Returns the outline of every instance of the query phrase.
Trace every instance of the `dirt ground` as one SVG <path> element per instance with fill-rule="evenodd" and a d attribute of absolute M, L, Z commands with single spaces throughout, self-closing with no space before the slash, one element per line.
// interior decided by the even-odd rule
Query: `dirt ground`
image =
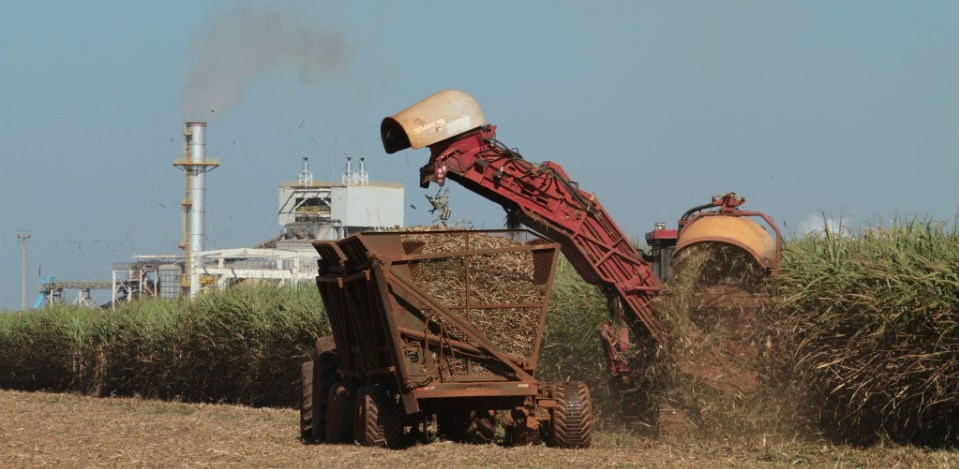
<path fill-rule="evenodd" d="M 366 467 L 434 468 L 439 467 L 599 467 L 698 468 L 717 467 L 766 468 L 788 467 L 881 468 L 959 468 L 958 451 L 931 451 L 909 447 L 876 447 L 865 449 L 829 445 L 821 442 L 775 441 L 770 438 L 704 441 L 683 441 L 682 436 L 656 439 L 615 432 L 596 432 L 593 447 L 585 450 L 561 450 L 541 446 L 506 448 L 493 445 L 466 445 L 440 441 L 403 450 L 374 449 L 352 445 L 303 445 L 297 438 L 297 411 L 286 409 L 258 409 L 227 405 L 203 405 L 142 400 L 133 398 L 94 398 L 77 395 L 0 391 L 0 467 Z"/>

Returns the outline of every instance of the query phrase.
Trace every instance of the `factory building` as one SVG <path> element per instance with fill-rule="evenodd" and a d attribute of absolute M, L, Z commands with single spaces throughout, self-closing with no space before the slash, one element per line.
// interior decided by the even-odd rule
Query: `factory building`
<path fill-rule="evenodd" d="M 218 160 L 206 157 L 206 122 L 187 122 L 184 132 L 184 157 L 175 161 L 174 166 L 185 172 L 185 197 L 183 201 L 183 240 L 180 245 L 184 254 L 136 255 L 131 262 L 114 263 L 111 282 L 63 282 L 49 276 L 38 289 L 40 293 L 35 307 L 63 302 L 63 289 L 78 289 L 78 298 L 90 304 L 90 289 L 111 289 L 110 305 L 149 296 L 173 298 L 186 294 L 194 297 L 202 288 L 225 287 L 245 281 L 265 281 L 287 285 L 313 280 L 316 274 L 317 253 L 310 243 L 314 240 L 337 240 L 359 232 L 395 229 L 404 227 L 404 187 L 401 183 L 373 181 L 367 171 L 365 157 L 345 157 L 345 170 L 338 182 L 319 182 L 314 180 L 308 158 L 304 158 L 297 180 L 280 183 L 278 191 L 278 223 L 281 228 L 279 235 L 250 247 L 204 250 L 204 233 L 206 174 L 220 165 Z"/>
<path fill-rule="evenodd" d="M 281 183 L 278 190 L 278 223 L 282 230 L 278 236 L 247 248 L 237 248 L 195 252 L 201 286 L 214 285 L 222 288 L 246 280 L 272 281 L 285 286 L 315 279 L 317 254 L 311 244 L 312 240 L 337 240 L 359 232 L 395 229 L 404 226 L 404 186 L 399 183 L 371 181 L 364 158 L 358 157 L 358 168 L 354 170 L 352 157 L 345 157 L 345 169 L 339 182 L 316 182 L 309 168 L 309 158 L 303 158 L 301 170 L 296 181 Z"/>
<path fill-rule="evenodd" d="M 297 181 L 284 183 L 279 187 L 279 198 L 278 221 L 283 230 L 284 237 L 288 239 L 312 239 L 333 240 L 340 239 L 361 231 L 375 231 L 403 227 L 403 205 L 404 189 L 402 184 L 396 183 L 371 181 L 365 165 L 365 157 L 358 158 L 359 168 L 354 172 L 352 157 L 346 157 L 345 170 L 339 183 L 315 182 L 308 166 L 308 159 L 303 157 L 303 166 Z"/>

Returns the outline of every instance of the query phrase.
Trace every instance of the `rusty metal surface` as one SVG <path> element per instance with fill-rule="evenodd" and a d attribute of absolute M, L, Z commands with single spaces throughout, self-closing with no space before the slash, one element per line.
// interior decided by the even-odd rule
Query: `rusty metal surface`
<path fill-rule="evenodd" d="M 415 388 L 411 391 L 418 398 L 430 398 L 447 397 L 454 395 L 461 397 L 488 397 L 511 396 L 537 396 L 538 390 L 536 383 L 513 382 L 511 383 L 482 383 L 431 385 Z"/>
<path fill-rule="evenodd" d="M 341 373 L 362 382 L 382 380 L 385 372 L 400 394 L 407 413 L 419 409 L 416 399 L 463 397 L 527 397 L 537 395 L 535 371 L 560 246 L 528 231 L 462 231 L 362 233 L 340 241 L 318 241 L 313 244 L 319 253 L 317 284 L 326 307 L 341 360 Z"/>
<path fill-rule="evenodd" d="M 381 124 L 381 135 L 386 153 L 392 153 L 408 148 L 419 149 L 479 127 L 485 124 L 485 119 L 478 103 L 466 93 L 455 90 L 445 90 L 434 94 L 407 108 L 383 120 Z"/>

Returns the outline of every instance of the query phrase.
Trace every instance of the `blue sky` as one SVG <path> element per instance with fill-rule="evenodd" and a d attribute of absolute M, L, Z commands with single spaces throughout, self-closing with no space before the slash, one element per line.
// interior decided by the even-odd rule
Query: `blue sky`
<path fill-rule="evenodd" d="M 418 170 L 429 153 L 424 150 L 385 155 L 378 137 L 379 120 L 436 91 L 452 87 L 469 92 L 482 104 L 488 121 L 499 126 L 499 138 L 531 160 L 560 162 L 583 189 L 594 192 L 629 236 L 638 238 L 657 221 L 673 222 L 686 209 L 733 190 L 748 198 L 747 208 L 770 212 L 789 234 L 822 224 L 822 214 L 855 226 L 915 215 L 953 221 L 959 199 L 959 13 L 956 1 L 521 1 L 381 1 L 339 2 L 126 2 L 8 1 L 0 18 L 0 131 L 4 169 L 0 174 L 0 309 L 18 309 L 20 302 L 20 252 L 16 233 L 29 230 L 28 303 L 33 300 L 40 273 L 64 279 L 108 280 L 113 263 L 128 261 L 133 254 L 176 253 L 181 234 L 182 173 L 171 165 L 181 155 L 184 120 L 208 120 L 208 153 L 222 162 L 207 178 L 207 249 L 248 246 L 276 234 L 276 185 L 296 177 L 302 156 L 309 156 L 316 179 L 338 179 L 345 154 L 366 156 L 373 179 L 405 182 L 408 225 L 431 222 L 422 190 L 417 185 Z M 451 183 L 452 216 L 484 228 L 501 228 L 504 217 L 500 208 Z"/>

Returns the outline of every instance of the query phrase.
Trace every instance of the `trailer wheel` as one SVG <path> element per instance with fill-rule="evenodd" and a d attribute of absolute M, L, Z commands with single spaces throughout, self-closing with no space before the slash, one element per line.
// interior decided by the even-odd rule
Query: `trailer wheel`
<path fill-rule="evenodd" d="M 358 391 L 356 401 L 356 418 L 354 426 L 356 441 L 365 446 L 373 446 L 395 448 L 401 445 L 403 434 L 403 428 L 397 404 L 390 400 L 384 389 L 370 385 L 363 385 Z"/>
<path fill-rule="evenodd" d="M 317 404 L 314 395 L 314 361 L 310 360 L 301 364 L 300 371 L 300 379 L 299 383 L 300 389 L 300 400 L 299 404 L 300 416 L 300 433 L 301 439 L 305 442 L 311 442 L 317 439 L 318 422 L 317 415 Z"/>
<path fill-rule="evenodd" d="M 330 386 L 327 394 L 326 405 L 325 434 L 327 443 L 348 443 L 353 442 L 353 420 L 352 415 L 354 404 L 352 391 L 343 383 L 338 380 Z"/>
<path fill-rule="evenodd" d="M 564 448 L 585 448 L 591 446 L 591 432 L 593 424 L 593 411 L 590 393 L 585 383 L 579 382 L 557 384 L 554 393 L 558 406 L 552 410 L 551 427 L 548 440 L 549 446 Z"/>
<path fill-rule="evenodd" d="M 314 373 L 313 378 L 314 386 L 313 391 L 315 406 L 315 435 L 314 439 L 317 441 L 326 441 L 327 396 L 330 386 L 339 379 L 338 371 L 339 365 L 339 357 L 335 348 L 322 351 L 318 351 L 314 363 Z"/>

